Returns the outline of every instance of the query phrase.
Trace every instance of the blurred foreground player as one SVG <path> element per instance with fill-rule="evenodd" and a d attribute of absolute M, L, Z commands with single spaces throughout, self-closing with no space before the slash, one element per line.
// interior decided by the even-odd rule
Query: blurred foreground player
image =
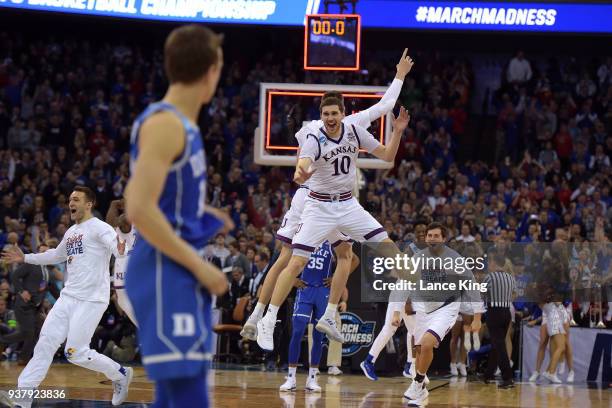
<path fill-rule="evenodd" d="M 125 368 L 108 357 L 90 348 L 91 338 L 109 304 L 110 291 L 109 262 L 112 254 L 118 257 L 124 252 L 125 244 L 119 244 L 117 235 L 111 226 L 92 215 L 92 209 L 95 203 L 95 194 L 88 187 L 76 186 L 69 199 L 70 218 L 76 223 L 67 230 L 57 248 L 40 253 L 24 255 L 17 245 L 4 253 L 2 259 L 8 263 L 26 263 L 40 265 L 52 265 L 67 261 L 67 269 L 65 285 L 58 300 L 50 311 L 43 325 L 31 359 L 18 378 L 19 391 L 35 390 L 45 378 L 57 349 L 65 342 L 65 355 L 68 361 L 76 365 L 105 374 L 108 379 L 112 380 L 114 389 L 112 401 L 112 405 L 119 405 L 125 401 L 133 374 L 132 368 Z M 0 401 L 12 407 L 16 405 L 26 408 L 32 406 L 33 398 L 20 398 L 13 402 L 7 399 L 7 395 L 2 393 Z"/>
<path fill-rule="evenodd" d="M 220 218 L 226 219 L 226 226 L 231 227 L 231 221 L 217 212 L 211 216 L 212 209 L 206 209 L 206 163 L 201 134 L 196 122 L 202 105 L 210 101 L 215 92 L 223 63 L 221 45 L 222 37 L 202 26 L 188 25 L 173 30 L 167 38 L 164 49 L 164 66 L 170 85 L 162 101 L 151 104 L 134 122 L 131 140 L 131 164 L 132 176 L 126 189 L 127 216 L 137 230 L 138 237 L 129 261 L 125 285 L 139 325 L 144 367 L 148 375 L 155 383 L 155 407 L 208 407 L 206 378 L 211 356 L 211 295 L 221 295 L 229 289 L 227 279 L 221 271 L 202 257 L 204 247 L 222 225 Z"/>

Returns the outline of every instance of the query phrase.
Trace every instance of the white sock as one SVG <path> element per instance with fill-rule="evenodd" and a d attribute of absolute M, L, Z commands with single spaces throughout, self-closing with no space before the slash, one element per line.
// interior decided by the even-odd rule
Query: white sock
<path fill-rule="evenodd" d="M 309 370 L 309 377 L 315 377 L 318 371 L 318 368 L 312 367 L 310 367 Z"/>
<path fill-rule="evenodd" d="M 337 310 L 337 304 L 334 304 L 328 303 L 324 315 L 330 317 L 335 317 L 335 314 Z"/>
<path fill-rule="evenodd" d="M 457 363 L 455 363 L 451 362 L 450 365 L 451 368 L 456 367 L 457 367 Z"/>
<path fill-rule="evenodd" d="M 262 318 L 266 305 L 258 301 L 251 315 L 252 318 L 256 318 L 258 320 Z"/>
<path fill-rule="evenodd" d="M 294 377 L 295 379 L 297 367 L 289 367 L 288 370 L 288 376 L 290 377 Z"/>
<path fill-rule="evenodd" d="M 266 315 L 263 317 L 269 321 L 276 322 L 277 318 L 277 314 L 279 309 L 279 306 L 277 306 L 270 304 L 267 311 Z"/>

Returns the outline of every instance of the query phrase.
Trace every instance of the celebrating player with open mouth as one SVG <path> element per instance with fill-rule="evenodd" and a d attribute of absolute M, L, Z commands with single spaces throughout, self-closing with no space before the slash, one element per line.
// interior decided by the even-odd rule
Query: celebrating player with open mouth
<path fill-rule="evenodd" d="M 257 324 L 263 316 L 266 307 L 270 301 L 280 272 L 287 266 L 292 253 L 291 248 L 293 238 L 301 224 L 302 213 L 309 191 L 308 181 L 304 181 L 294 195 L 291 202 L 291 207 L 284 216 L 282 225 L 275 236 L 283 243 L 280 255 L 267 274 L 263 284 L 257 305 L 245 324 L 241 333 L 243 337 L 253 340 L 257 338 Z M 400 93 L 404 79 L 411 70 L 413 65 L 412 59 L 407 55 L 409 50 L 405 49 L 401 58 L 397 65 L 397 70 L 395 78 L 379 102 L 366 110 L 345 117 L 341 120 L 346 126 L 355 125 L 367 128 L 375 121 L 392 110 Z M 358 261 L 352 253 L 350 245 L 339 243 L 347 238 L 336 231 L 329 240 L 336 245 L 337 266 L 333 276 L 337 276 L 331 289 L 329 301 L 329 316 L 332 321 L 335 311 L 335 306 L 339 301 L 350 271 L 354 269 Z M 295 136 L 300 147 L 304 144 L 309 134 L 317 134 L 322 127 L 326 126 L 322 120 L 316 120 L 309 123 L 298 131 Z M 338 92 L 328 92 L 322 97 L 322 102 L 328 98 L 336 98 L 343 104 L 342 94 Z M 340 333 L 336 330 L 331 333 L 334 340 L 342 342 Z M 325 325 L 325 321 L 320 321 L 321 326 Z M 332 125 L 337 127 L 338 123 Z"/>
<path fill-rule="evenodd" d="M 58 349 L 65 340 L 65 354 L 69 362 L 105 374 L 113 383 L 114 390 L 112 405 L 119 405 L 127 399 L 129 385 L 133 375 L 132 368 L 125 368 L 105 355 L 99 353 L 89 347 L 93 334 L 109 304 L 110 290 L 109 262 L 112 255 L 119 257 L 125 251 L 125 243 L 120 243 L 116 233 L 111 226 L 93 216 L 92 209 L 95 203 L 94 191 L 86 187 L 76 186 L 70 197 L 69 204 L 71 220 L 75 222 L 66 232 L 58 247 L 39 254 L 24 254 L 16 245 L 3 253 L 2 259 L 9 263 L 26 263 L 40 265 L 52 265 L 67 261 L 67 278 L 60 296 L 46 318 L 34 351 L 33 357 L 21 373 L 18 380 L 18 389 L 29 390 L 36 389 L 44 379 Z M 31 406 L 33 398 L 25 398 L 16 402 L 23 407 Z"/>
<path fill-rule="evenodd" d="M 306 140 L 302 146 L 294 180 L 300 184 L 310 179 L 309 186 L 310 190 L 298 230 L 293 240 L 293 254 L 288 265 L 279 276 L 268 311 L 258 325 L 257 343 L 265 350 L 273 350 L 273 333 L 278 309 L 289 293 L 295 277 L 302 271 L 310 255 L 328 236 L 336 231 L 341 231 L 356 240 L 379 243 L 384 242 L 394 245 L 381 225 L 359 203 L 351 194 L 356 174 L 356 163 L 361 147 L 378 158 L 389 162 L 394 160 L 403 133 L 409 122 L 408 112 L 402 107 L 399 116 L 394 120 L 392 138 L 386 146 L 381 145 L 366 129 L 357 125 L 345 125 L 342 121 L 344 117 L 344 106 L 340 98 L 330 98 L 321 101 L 320 111 L 324 126 L 315 134 L 308 134 Z M 336 326 L 335 317 L 338 298 L 332 297 L 335 292 L 341 294 L 348 278 L 348 273 L 334 273 L 329 303 L 324 315 L 317 325 L 317 330 L 325 332 L 332 339 L 342 341 L 342 337 Z"/>

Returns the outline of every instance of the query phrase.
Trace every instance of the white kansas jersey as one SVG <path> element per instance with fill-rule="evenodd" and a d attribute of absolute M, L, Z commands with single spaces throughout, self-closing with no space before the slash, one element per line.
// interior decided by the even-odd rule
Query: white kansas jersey
<path fill-rule="evenodd" d="M 93 217 L 85 221 L 74 225 L 69 228 L 57 248 L 48 250 L 43 253 L 25 255 L 25 263 L 40 265 L 52 265 L 67 261 L 67 277 L 61 294 L 65 294 L 80 300 L 95 302 L 101 302 L 108 303 L 110 295 L 110 275 L 109 266 L 111 254 L 118 257 L 117 242 L 117 234 L 111 226 L 97 218 Z"/>
<path fill-rule="evenodd" d="M 136 231 L 134 227 L 127 233 L 122 232 L 119 227 L 116 227 L 115 230 L 118 236 L 121 241 L 126 243 L 125 250 L 123 255 L 115 258 L 114 271 L 114 287 L 117 289 L 122 289 L 124 285 L 125 275 L 129 258 L 128 258 L 134 246 L 136 238 Z"/>
<path fill-rule="evenodd" d="M 338 194 L 352 191 L 354 186 L 356 174 L 356 164 L 360 147 L 371 153 L 381 144 L 364 128 L 357 125 L 348 125 L 342 123 L 340 137 L 336 139 L 330 138 L 326 133 L 324 128 L 320 128 L 316 134 L 309 133 L 301 149 L 300 158 L 310 158 L 313 162 L 312 167 L 315 171 L 309 181 L 308 185 L 311 190 L 319 193 L 332 194 Z"/>

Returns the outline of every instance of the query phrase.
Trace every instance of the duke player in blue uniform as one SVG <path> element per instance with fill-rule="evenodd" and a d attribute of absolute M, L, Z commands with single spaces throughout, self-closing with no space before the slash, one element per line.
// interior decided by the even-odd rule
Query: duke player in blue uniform
<path fill-rule="evenodd" d="M 308 324 L 312 321 L 315 325 L 325 312 L 327 306 L 330 290 L 325 284 L 325 280 L 331 276 L 332 247 L 329 241 L 325 241 L 310 257 L 308 262 L 301 275 L 301 287 L 297 292 L 292 322 L 292 336 L 290 342 L 288 361 L 289 365 L 288 374 L 286 382 L 280 386 L 280 391 L 294 391 L 296 387 L 296 372 L 301 349 L 301 342 Z M 324 333 L 314 330 L 312 334 L 312 347 L 310 354 L 309 374 L 305 387 L 307 391 L 320 392 L 322 388 L 318 385 L 316 377 L 321 356 L 324 337 Z"/>
<path fill-rule="evenodd" d="M 152 104 L 138 117 L 133 125 L 131 143 L 131 178 L 126 190 L 126 208 L 128 217 L 139 233 L 127 267 L 126 289 L 134 309 L 139 326 L 144 366 L 148 375 L 155 383 L 155 407 L 208 407 L 206 376 L 210 360 L 211 318 L 211 295 L 221 295 L 229 289 L 227 279 L 219 269 L 202 259 L 201 253 L 208 240 L 223 226 L 232 228 L 231 220 L 216 210 L 206 208 L 206 167 L 205 154 L 200 131 L 196 123 L 202 105 L 210 101 L 215 92 L 222 65 L 221 36 L 202 26 L 190 25 L 174 29 L 167 38 L 164 49 L 164 66 L 170 85 L 163 100 Z"/>

